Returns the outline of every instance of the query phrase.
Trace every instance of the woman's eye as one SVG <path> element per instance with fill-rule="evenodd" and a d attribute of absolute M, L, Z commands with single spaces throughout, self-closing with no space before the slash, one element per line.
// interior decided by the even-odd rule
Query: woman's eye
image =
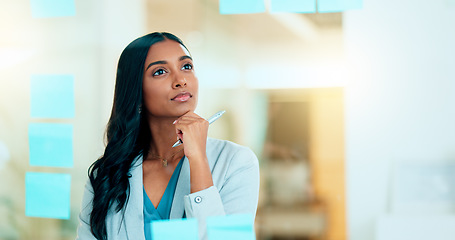
<path fill-rule="evenodd" d="M 193 67 L 192 65 L 188 63 L 189 64 L 185 64 L 182 69 L 186 70 L 190 70 L 194 68 Z"/>
<path fill-rule="evenodd" d="M 162 69 L 160 69 L 156 71 L 152 74 L 155 76 L 158 76 L 163 74 L 166 72 Z"/>

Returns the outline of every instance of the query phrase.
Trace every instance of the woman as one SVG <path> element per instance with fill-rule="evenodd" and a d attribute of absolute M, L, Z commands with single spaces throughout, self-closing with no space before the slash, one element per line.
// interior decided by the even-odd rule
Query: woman
<path fill-rule="evenodd" d="M 242 213 L 256 214 L 259 186 L 259 174 L 257 158 L 251 150 L 228 141 L 207 138 L 208 122 L 194 113 L 198 97 L 198 81 L 194 71 L 192 57 L 180 39 L 169 33 L 151 33 L 135 40 L 126 47 L 119 60 L 116 81 L 114 100 L 111 116 L 106 130 L 107 142 L 104 154 L 89 168 L 89 180 L 86 185 L 83 200 L 77 239 L 122 239 L 147 240 L 151 239 L 151 232 L 150 222 L 158 219 L 197 218 L 199 222 L 199 233 L 201 238 L 206 238 L 205 221 L 206 216 Z M 178 139 L 183 143 L 177 147 L 171 147 Z"/>

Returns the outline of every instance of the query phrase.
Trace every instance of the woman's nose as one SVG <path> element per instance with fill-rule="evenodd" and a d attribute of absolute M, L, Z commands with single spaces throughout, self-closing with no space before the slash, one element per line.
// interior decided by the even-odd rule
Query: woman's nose
<path fill-rule="evenodd" d="M 175 77 L 175 79 L 173 85 L 174 88 L 185 87 L 186 87 L 187 83 L 186 78 L 182 76 L 177 74 Z"/>

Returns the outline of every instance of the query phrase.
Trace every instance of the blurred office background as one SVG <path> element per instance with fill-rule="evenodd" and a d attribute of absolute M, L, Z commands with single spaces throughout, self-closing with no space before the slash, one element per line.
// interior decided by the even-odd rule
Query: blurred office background
<path fill-rule="evenodd" d="M 220 15 L 218 0 L 109 0 L 75 0 L 76 16 L 53 18 L 32 18 L 29 0 L 0 2 L 0 240 L 41 239 L 50 240 L 75 238 L 82 195 L 89 165 L 103 153 L 103 134 L 111 110 L 116 66 L 121 50 L 134 39 L 152 31 L 169 31 L 182 38 L 192 53 L 200 83 L 200 97 L 197 113 L 205 117 L 221 109 L 227 110 L 226 116 L 210 127 L 209 136 L 229 140 L 251 147 L 260 160 L 261 176 L 260 200 L 255 226 L 257 239 L 326 239 L 331 240 L 450 239 L 455 232 L 455 0 L 364 0 L 362 9 L 331 13 L 265 13 Z M 65 173 L 71 175 L 70 219 L 66 220 L 25 216 L 25 172 Z M 28 127 L 30 123 L 65 123 L 74 126 L 74 166 L 70 168 L 41 167 L 29 165 Z M 31 118 L 30 79 L 33 74 L 74 74 L 75 117 L 67 119 Z"/>

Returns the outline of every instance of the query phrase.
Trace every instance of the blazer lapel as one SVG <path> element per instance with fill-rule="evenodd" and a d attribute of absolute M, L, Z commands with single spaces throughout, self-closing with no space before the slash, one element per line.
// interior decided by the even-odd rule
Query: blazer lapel
<path fill-rule="evenodd" d="M 187 157 L 186 157 L 182 160 L 184 161 L 180 172 L 175 191 L 171 209 L 170 214 L 170 219 L 179 219 L 183 217 L 184 211 L 184 204 L 183 200 L 184 196 L 190 194 L 190 170 L 189 163 Z"/>
<path fill-rule="evenodd" d="M 130 185 L 130 195 L 126 206 L 124 222 L 128 239 L 134 239 L 136 240 L 145 239 L 144 234 L 144 229 L 143 206 L 143 188 L 142 159 L 141 155 L 138 160 L 137 158 L 134 165 L 131 169 L 131 174 L 133 176 L 129 179 Z M 120 221 L 123 219 L 119 219 Z"/>

